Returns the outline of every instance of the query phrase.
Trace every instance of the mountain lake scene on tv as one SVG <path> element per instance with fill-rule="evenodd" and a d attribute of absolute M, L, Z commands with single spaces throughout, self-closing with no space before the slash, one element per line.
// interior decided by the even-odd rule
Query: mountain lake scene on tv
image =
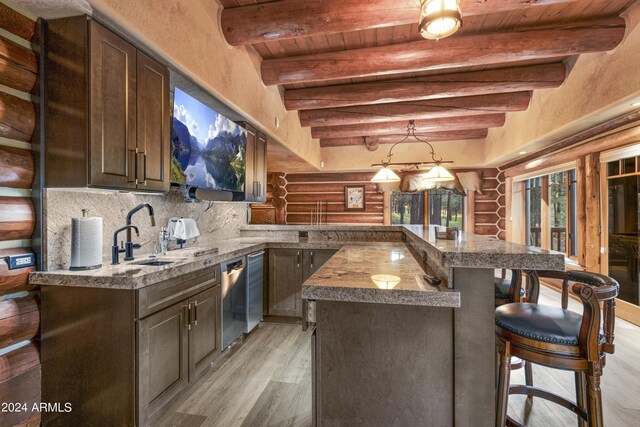
<path fill-rule="evenodd" d="M 177 88 L 175 88 L 172 136 L 171 183 L 241 192 L 244 192 L 245 170 L 245 155 L 247 139 L 247 131 L 243 128 Z"/>

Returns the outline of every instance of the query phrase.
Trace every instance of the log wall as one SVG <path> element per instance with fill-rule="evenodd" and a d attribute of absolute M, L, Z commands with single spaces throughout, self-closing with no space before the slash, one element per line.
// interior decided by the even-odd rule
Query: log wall
<path fill-rule="evenodd" d="M 323 202 L 323 222 L 330 224 L 384 224 L 385 212 L 385 192 L 383 186 L 370 182 L 375 172 L 321 173 L 286 174 L 281 172 L 273 172 L 268 175 L 267 203 L 275 207 L 277 211 L 275 222 L 279 224 L 310 224 L 313 210 L 317 208 L 317 202 Z M 482 169 L 482 194 L 475 194 L 467 199 L 467 222 L 472 221 L 471 228 L 478 234 L 489 235 L 504 239 L 506 223 L 505 219 L 506 205 L 504 175 L 499 169 Z M 349 185 L 365 186 L 365 211 L 345 211 L 345 187 Z"/>
<path fill-rule="evenodd" d="M 5 32 L 0 38 L 0 402 L 19 402 L 27 404 L 27 411 L 0 413 L 0 426 L 35 426 L 40 424 L 40 413 L 31 411 L 33 403 L 40 403 L 40 383 L 41 379 L 39 338 L 40 322 L 40 306 L 38 289 L 28 283 L 28 276 L 34 267 L 10 269 L 8 263 L 9 255 L 32 253 L 31 240 L 34 230 L 36 217 L 31 191 L 35 173 L 35 165 L 32 144 L 36 130 L 37 106 L 35 102 L 37 86 L 38 62 L 34 47 L 37 37 L 36 22 L 0 2 L 0 26 Z"/>

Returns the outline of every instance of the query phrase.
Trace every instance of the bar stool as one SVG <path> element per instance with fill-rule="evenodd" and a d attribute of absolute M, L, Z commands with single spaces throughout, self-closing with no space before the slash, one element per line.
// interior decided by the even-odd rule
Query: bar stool
<path fill-rule="evenodd" d="M 502 269 L 501 277 L 494 277 L 495 308 L 508 303 L 525 302 L 537 302 L 538 296 L 538 287 L 527 286 L 523 280 L 523 270 L 515 269 L 511 270 L 511 278 L 506 277 L 507 269 Z M 533 383 L 532 364 L 517 358 L 513 358 L 511 364 L 511 370 L 525 368 L 525 374 L 526 384 L 532 387 Z M 528 270 L 525 274 L 527 274 L 529 284 L 532 279 Z"/>
<path fill-rule="evenodd" d="M 583 315 L 562 308 L 532 303 L 513 303 L 502 305 L 496 309 L 496 346 L 500 357 L 496 401 L 496 426 L 521 425 L 507 416 L 508 394 L 520 394 L 547 399 L 577 413 L 579 426 L 599 427 L 603 426 L 600 379 L 605 362 L 605 354 L 614 352 L 615 299 L 619 290 L 619 284 L 610 277 L 594 273 L 576 271 L 566 272 L 552 272 L 542 271 L 529 273 L 532 279 L 530 284 L 536 294 L 539 290 L 539 277 L 562 279 L 564 283 L 574 282 L 572 290 L 583 303 Z M 547 391 L 528 385 L 509 385 L 511 367 L 510 360 L 512 356 L 544 366 L 575 372 L 577 402 L 573 402 Z M 601 301 L 603 305 L 602 313 L 600 307 Z"/>

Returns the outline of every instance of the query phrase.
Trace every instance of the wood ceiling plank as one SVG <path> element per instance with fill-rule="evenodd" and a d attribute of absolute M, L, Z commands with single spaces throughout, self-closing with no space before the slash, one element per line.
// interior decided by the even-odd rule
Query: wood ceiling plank
<path fill-rule="evenodd" d="M 252 44 L 269 40 L 292 38 L 323 33 L 337 33 L 348 31 L 387 27 L 413 23 L 419 17 L 419 3 L 414 0 L 373 0 L 368 2 L 364 8 L 362 0 L 281 0 L 274 2 L 224 9 L 221 18 L 222 30 L 228 42 L 232 45 Z M 540 7 L 562 3 L 568 3 L 579 0 L 539 0 L 535 2 L 528 0 L 494 0 L 490 2 L 480 2 L 476 0 L 462 0 L 461 7 L 464 16 L 469 17 L 536 6 Z"/>
<path fill-rule="evenodd" d="M 366 146 L 365 140 L 370 144 L 393 144 L 398 142 L 405 138 L 407 134 L 399 134 L 397 135 L 386 135 L 371 137 L 358 137 L 340 138 L 320 139 L 320 146 L 324 148 L 331 147 L 354 146 Z M 487 129 L 473 129 L 471 130 L 459 130 L 435 132 L 431 132 L 416 134 L 419 138 L 431 141 L 454 141 L 459 140 L 482 139 L 486 138 L 488 131 Z M 416 143 L 419 141 L 407 140 L 405 144 Z"/>
<path fill-rule="evenodd" d="M 356 105 L 388 103 L 454 97 L 481 95 L 558 87 L 564 82 L 566 75 L 566 67 L 562 62 L 524 67 L 519 67 L 463 73 L 457 73 L 362 83 L 285 91 L 284 102 L 287 110 L 300 110 L 342 107 Z"/>
<path fill-rule="evenodd" d="M 376 105 L 353 106 L 349 107 L 299 111 L 299 117 L 302 126 L 310 127 L 343 125 L 387 122 L 392 121 L 431 119 L 446 117 L 479 115 L 527 110 L 531 96 L 530 92 L 516 92 L 512 93 L 417 101 Z"/>
<path fill-rule="evenodd" d="M 416 120 L 415 125 L 416 133 L 422 133 L 438 131 L 479 129 L 504 126 L 505 120 L 505 114 L 489 114 L 484 115 L 440 118 L 428 120 Z M 404 121 L 379 123 L 369 124 L 317 127 L 311 128 L 312 137 L 318 139 L 371 136 L 384 135 L 399 135 L 407 131 L 408 121 Z"/>
<path fill-rule="evenodd" d="M 583 53 L 608 51 L 614 48 L 621 42 L 625 32 L 625 21 L 621 18 L 605 18 L 534 30 L 520 30 L 512 32 L 453 37 L 438 41 L 437 45 L 428 40 L 395 45 L 268 60 L 262 62 L 261 68 L 264 84 L 270 85 L 316 81 L 382 75 L 403 72 L 453 68 L 474 65 L 483 65 L 549 58 Z"/>

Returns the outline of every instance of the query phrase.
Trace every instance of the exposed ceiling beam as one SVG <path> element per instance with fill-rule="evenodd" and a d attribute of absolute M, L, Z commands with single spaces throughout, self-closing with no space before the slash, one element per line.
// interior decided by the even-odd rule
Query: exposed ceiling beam
<path fill-rule="evenodd" d="M 559 87 L 564 82 L 566 75 L 566 66 L 562 63 L 547 64 L 461 73 L 457 73 L 353 84 L 349 84 L 302 89 L 288 90 L 283 94 L 286 110 L 298 110 L 341 107 L 355 105 L 374 104 L 421 100 L 522 91 Z"/>
<path fill-rule="evenodd" d="M 227 42 L 232 45 L 252 44 L 277 40 L 327 33 L 335 33 L 418 23 L 420 13 L 418 0 L 372 0 L 365 2 L 361 0 L 282 0 L 223 9 L 221 17 L 222 29 Z M 578 0 L 462 0 L 461 7 L 463 17 L 487 14 L 537 6 L 574 2 Z"/>
<path fill-rule="evenodd" d="M 397 135 L 391 135 L 368 137 L 356 137 L 342 138 L 320 139 L 320 147 L 364 146 L 368 145 L 364 142 L 366 141 L 369 145 L 382 144 L 393 144 L 402 140 L 406 135 L 399 134 Z M 432 132 L 417 134 L 417 136 L 430 142 L 435 141 L 451 141 L 458 140 L 481 139 L 486 138 L 488 131 L 487 129 L 475 129 L 471 130 L 448 131 L 436 132 Z M 418 142 L 414 140 L 408 140 L 407 143 Z"/>
<path fill-rule="evenodd" d="M 533 29 L 522 29 L 510 32 L 454 36 L 436 42 L 427 40 L 383 46 L 272 59 L 262 61 L 261 70 L 263 80 L 266 85 L 288 84 L 372 76 L 440 69 L 449 69 L 472 66 L 509 63 L 519 61 L 556 58 L 584 53 L 608 51 L 614 48 L 622 41 L 625 31 L 625 20 L 618 17 L 613 17 Z"/>
<path fill-rule="evenodd" d="M 401 134 L 407 130 L 408 121 L 389 122 L 366 124 L 358 124 L 338 126 L 333 126 L 315 127 L 311 129 L 311 134 L 313 138 L 319 139 L 353 137 L 364 136 L 391 135 L 397 135 Z M 460 130 L 478 129 L 503 126 L 505 122 L 505 113 L 500 114 L 492 114 L 471 116 L 449 117 L 415 121 L 416 133 L 420 133 L 437 131 Z"/>
<path fill-rule="evenodd" d="M 427 119 L 460 116 L 469 116 L 527 110 L 531 96 L 531 92 L 516 92 L 511 93 L 442 99 L 386 104 L 344 107 L 330 109 L 308 110 L 299 111 L 299 117 L 302 126 L 310 127 L 373 123 Z"/>

